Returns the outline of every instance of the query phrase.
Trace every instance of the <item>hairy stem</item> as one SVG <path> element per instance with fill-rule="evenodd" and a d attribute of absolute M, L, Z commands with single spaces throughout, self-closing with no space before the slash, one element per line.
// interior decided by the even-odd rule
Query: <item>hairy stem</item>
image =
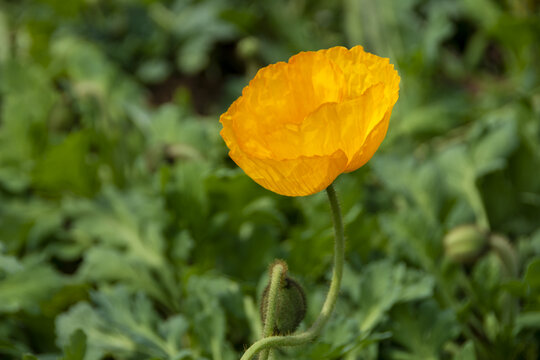
<path fill-rule="evenodd" d="M 291 346 L 304 344 L 316 338 L 320 333 L 322 329 L 329 319 L 335 305 L 338 296 L 341 283 L 344 261 L 344 230 L 342 217 L 336 193 L 332 184 L 326 190 L 331 207 L 335 233 L 334 252 L 334 268 L 330 288 L 320 313 L 313 325 L 306 331 L 295 335 L 281 336 L 271 336 L 263 338 L 256 342 L 250 347 L 249 347 L 241 358 L 241 360 L 248 360 L 261 350 L 284 346 Z"/>
<path fill-rule="evenodd" d="M 275 324 L 275 316 L 277 299 L 279 295 L 279 291 L 282 284 L 282 279 L 283 275 L 286 270 L 280 263 L 278 263 L 272 267 L 268 297 L 267 304 L 265 311 L 265 318 L 263 332 L 263 338 L 268 337 L 272 335 Z M 269 351 L 267 350 L 263 350 L 260 355 L 259 360 L 268 360 Z"/>

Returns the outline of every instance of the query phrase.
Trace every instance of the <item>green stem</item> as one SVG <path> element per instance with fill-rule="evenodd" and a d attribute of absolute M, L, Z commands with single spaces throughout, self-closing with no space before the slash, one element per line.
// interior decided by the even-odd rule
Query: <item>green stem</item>
<path fill-rule="evenodd" d="M 283 275 L 286 270 L 280 263 L 276 263 L 272 268 L 271 273 L 270 284 L 267 303 L 267 307 L 265 310 L 265 318 L 263 332 L 263 338 L 268 337 L 272 335 L 275 324 L 275 319 L 276 305 L 277 299 L 279 295 L 279 291 L 282 284 L 282 279 Z M 267 360 L 269 354 L 269 350 L 263 350 L 260 355 L 259 360 Z"/>
<path fill-rule="evenodd" d="M 503 264 L 508 275 L 514 278 L 518 276 L 519 268 L 519 260 L 515 250 L 509 242 L 504 237 L 495 234 L 490 236 L 490 245 L 499 258 Z"/>
<path fill-rule="evenodd" d="M 473 182 L 466 188 L 466 192 L 474 212 L 477 218 L 477 222 L 479 226 L 482 230 L 490 230 L 490 225 L 489 220 L 485 206 L 480 196 L 478 188 Z"/>
<path fill-rule="evenodd" d="M 335 233 L 334 252 L 334 268 L 330 288 L 320 314 L 312 326 L 306 331 L 295 335 L 266 337 L 256 342 L 248 348 L 240 360 L 249 360 L 258 352 L 265 349 L 273 348 L 283 346 L 291 346 L 304 344 L 312 340 L 318 336 L 322 329 L 329 319 L 335 305 L 339 292 L 343 271 L 345 246 L 343 221 L 336 193 L 332 184 L 326 190 L 331 207 Z"/>

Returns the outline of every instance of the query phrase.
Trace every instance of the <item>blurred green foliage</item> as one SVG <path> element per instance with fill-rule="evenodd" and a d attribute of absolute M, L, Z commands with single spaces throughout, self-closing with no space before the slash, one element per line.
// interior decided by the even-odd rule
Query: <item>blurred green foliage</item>
<path fill-rule="evenodd" d="M 348 264 L 337 310 L 320 340 L 301 348 L 282 349 L 277 355 L 284 359 L 502 359 L 536 359 L 540 358 L 540 33 L 540 6 L 534 0 L 281 0 L 253 2 L 245 0 L 38 0 L 1 1 L 0 11 L 0 359 L 80 360 L 113 359 L 237 359 L 244 348 L 261 334 L 257 306 L 266 278 L 266 268 L 273 258 L 283 258 L 308 292 L 307 326 L 316 317 L 326 293 L 332 255 L 332 222 L 324 194 L 303 198 L 284 198 L 260 188 L 230 161 L 219 133 L 218 117 L 237 96 L 258 68 L 304 50 L 360 44 L 380 56 L 390 57 L 402 77 L 401 93 L 385 143 L 369 164 L 354 173 L 341 176 L 336 183 L 345 213 Z M 519 258 L 518 274 L 508 273 L 499 258 L 489 251 L 469 265 L 455 264 L 445 258 L 442 239 L 452 228 L 469 223 L 506 237 Z"/>

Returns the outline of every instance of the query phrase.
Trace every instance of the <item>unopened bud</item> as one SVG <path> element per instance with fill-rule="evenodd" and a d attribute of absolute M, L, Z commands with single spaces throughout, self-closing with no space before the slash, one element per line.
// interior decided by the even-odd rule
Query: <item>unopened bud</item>
<path fill-rule="evenodd" d="M 237 48 L 238 54 L 243 58 L 247 58 L 245 59 L 251 58 L 255 56 L 259 50 L 260 45 L 258 39 L 254 37 L 248 36 L 250 37 L 246 37 L 239 41 Z"/>
<path fill-rule="evenodd" d="M 289 334 L 295 331 L 305 316 L 307 308 L 305 294 L 300 284 L 296 281 L 288 276 L 286 272 L 286 263 L 285 270 L 276 301 L 275 316 L 274 315 L 275 323 L 273 335 L 280 335 Z M 263 324 L 265 324 L 270 284 L 268 284 L 263 293 L 260 310 Z M 282 266 L 282 262 L 278 261 L 273 266 L 279 262 Z"/>
<path fill-rule="evenodd" d="M 462 225 L 451 230 L 444 238 L 445 255 L 453 261 L 463 263 L 469 263 L 474 261 L 488 249 L 488 235 L 483 231 L 474 225 Z"/>

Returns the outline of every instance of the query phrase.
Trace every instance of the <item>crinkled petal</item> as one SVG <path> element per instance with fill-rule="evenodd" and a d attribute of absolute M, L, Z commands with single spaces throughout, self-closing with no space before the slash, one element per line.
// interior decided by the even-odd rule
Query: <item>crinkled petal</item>
<path fill-rule="evenodd" d="M 306 118 L 299 131 L 302 135 L 302 143 L 298 145 L 303 148 L 302 153 L 308 156 L 331 154 L 339 149 L 343 150 L 350 162 L 363 147 L 371 131 L 382 121 L 386 113 L 391 107 L 391 100 L 385 97 L 385 84 L 378 84 L 371 87 L 357 98 L 340 103 L 325 104 Z"/>
<path fill-rule="evenodd" d="M 335 47 L 321 51 L 326 57 L 337 65 L 342 70 L 345 75 L 345 99 L 351 99 L 359 96 L 372 86 L 378 83 L 385 83 L 385 94 L 395 103 L 398 97 L 400 79 L 398 73 L 390 63 L 388 58 L 382 58 L 364 51 L 363 46 L 356 46 L 349 50 L 343 47 Z"/>
<path fill-rule="evenodd" d="M 296 125 L 300 124 L 308 114 L 315 110 L 322 104 L 330 102 L 339 102 L 343 98 L 344 86 L 344 75 L 339 67 L 321 53 L 306 52 L 293 56 L 288 63 L 281 62 L 261 69 L 247 87 L 243 91 L 242 96 L 234 102 L 228 110 L 220 119 L 224 126 L 231 126 L 236 135 L 238 146 L 244 151 L 257 157 L 290 158 L 303 155 L 298 151 L 297 144 L 302 135 L 294 131 Z"/>
<path fill-rule="evenodd" d="M 383 140 L 386 134 L 388 128 L 390 116 L 392 111 L 391 109 L 386 112 L 383 118 L 369 133 L 361 148 L 357 151 L 349 162 L 344 172 L 351 172 L 359 168 L 369 161 L 379 147 Z"/>
<path fill-rule="evenodd" d="M 285 160 L 263 159 L 249 156 L 237 147 L 232 147 L 229 155 L 238 166 L 243 169 L 246 174 L 263 187 L 278 194 L 289 196 L 304 196 L 316 193 L 326 188 L 335 180 L 337 176 L 343 172 L 347 164 L 347 156 L 340 150 L 329 156 L 319 156 L 307 157 L 303 156 L 295 159 Z"/>

